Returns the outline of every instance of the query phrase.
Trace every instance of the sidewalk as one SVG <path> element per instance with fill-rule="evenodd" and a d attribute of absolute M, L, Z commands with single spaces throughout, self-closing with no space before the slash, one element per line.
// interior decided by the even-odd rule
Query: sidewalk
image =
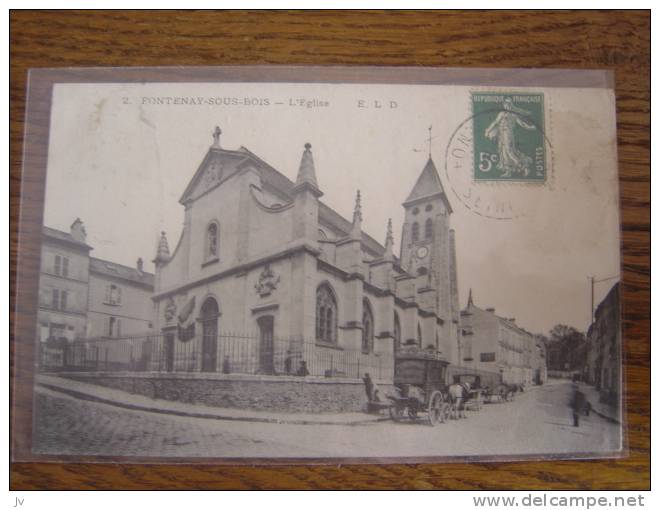
<path fill-rule="evenodd" d="M 327 413 L 321 414 L 299 413 L 293 414 L 264 412 L 240 409 L 224 408 L 219 408 L 151 398 L 101 386 L 75 381 L 53 375 L 37 374 L 35 391 L 41 388 L 80 399 L 112 405 L 127 409 L 189 417 L 210 419 L 268 423 L 280 423 L 302 425 L 361 425 L 389 419 L 384 415 L 374 415 L 356 412 L 350 413 Z"/>
<path fill-rule="evenodd" d="M 621 420 L 618 408 L 605 403 L 600 403 L 600 394 L 594 387 L 585 383 L 579 383 L 579 388 L 584 394 L 591 407 L 592 411 L 603 418 L 616 423 L 621 423 Z"/>

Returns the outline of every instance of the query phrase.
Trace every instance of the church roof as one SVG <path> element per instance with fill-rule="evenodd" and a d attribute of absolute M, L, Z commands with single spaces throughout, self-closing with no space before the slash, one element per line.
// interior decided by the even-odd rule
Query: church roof
<path fill-rule="evenodd" d="M 427 162 L 410 193 L 404 203 L 406 205 L 422 199 L 439 196 L 443 199 L 450 212 L 453 212 L 445 192 L 433 160 L 430 156 Z"/>
<path fill-rule="evenodd" d="M 214 150 L 228 153 L 231 155 L 240 155 L 256 164 L 261 171 L 263 184 L 276 193 L 292 201 L 292 191 L 296 184 L 283 174 L 258 156 L 242 145 L 238 151 L 230 151 L 223 149 L 212 149 Z M 327 224 L 333 227 L 344 235 L 349 235 L 352 226 L 352 222 L 346 219 L 319 199 L 319 221 Z M 382 256 L 385 251 L 385 247 L 362 230 L 362 242 L 366 248 L 376 256 Z M 191 182 L 196 180 L 194 176 Z M 204 162 L 200 167 L 204 166 Z"/>

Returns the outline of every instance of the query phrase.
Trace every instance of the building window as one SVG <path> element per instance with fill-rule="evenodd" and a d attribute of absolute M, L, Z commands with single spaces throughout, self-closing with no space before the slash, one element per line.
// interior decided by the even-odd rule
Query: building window
<path fill-rule="evenodd" d="M 432 238 L 433 230 L 433 223 L 432 221 L 429 217 L 425 222 L 425 239 L 430 239 Z"/>
<path fill-rule="evenodd" d="M 427 206 L 426 204 L 425 211 L 427 212 L 431 211 L 433 209 L 433 205 L 432 204 L 428 204 Z"/>
<path fill-rule="evenodd" d="M 61 291 L 58 289 L 52 289 L 52 308 L 58 310 L 67 310 L 67 304 L 68 292 L 63 290 Z"/>
<path fill-rule="evenodd" d="M 418 268 L 417 273 L 418 276 L 424 276 L 428 274 L 428 272 L 427 268 L 422 266 Z"/>
<path fill-rule="evenodd" d="M 414 222 L 412 226 L 412 241 L 413 243 L 418 241 L 419 239 L 419 224 L 416 222 Z"/>
<path fill-rule="evenodd" d="M 119 305 L 121 302 L 121 288 L 113 284 L 106 286 L 106 292 L 105 303 L 112 305 Z"/>
<path fill-rule="evenodd" d="M 62 324 L 51 323 L 49 327 L 50 331 L 49 332 L 49 338 L 54 339 L 66 339 L 66 325 Z"/>
<path fill-rule="evenodd" d="M 211 259 L 218 258 L 219 248 L 219 240 L 218 242 L 219 234 L 218 227 L 217 223 L 213 222 L 208 225 L 206 233 L 206 258 Z"/>
<path fill-rule="evenodd" d="M 110 317 L 108 321 L 108 336 L 113 337 L 117 337 L 121 336 L 121 319 L 114 317 Z"/>
<path fill-rule="evenodd" d="M 67 257 L 63 257 L 59 255 L 55 255 L 54 262 L 54 273 L 59 276 L 68 277 L 69 267 L 69 260 Z"/>
<path fill-rule="evenodd" d="M 480 361 L 483 362 L 494 362 L 495 360 L 495 353 L 493 352 L 484 352 L 480 353 Z"/>
<path fill-rule="evenodd" d="M 327 284 L 318 286 L 316 300 L 316 336 L 317 340 L 330 343 L 336 343 L 337 339 L 337 303 L 333 292 Z"/>
<path fill-rule="evenodd" d="M 364 353 L 370 353 L 373 351 L 374 335 L 374 321 L 372 309 L 368 300 L 364 298 L 363 303 L 363 315 L 362 324 L 363 328 L 362 333 L 362 349 Z"/>
<path fill-rule="evenodd" d="M 394 328 L 393 332 L 394 342 L 394 349 L 399 350 L 401 346 L 401 327 L 399 318 L 398 314 L 394 311 Z"/>

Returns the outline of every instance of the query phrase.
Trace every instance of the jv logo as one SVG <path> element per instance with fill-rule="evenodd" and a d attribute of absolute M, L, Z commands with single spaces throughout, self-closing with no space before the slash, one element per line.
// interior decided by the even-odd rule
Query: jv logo
<path fill-rule="evenodd" d="M 15 502 L 13 506 L 14 508 L 23 506 L 24 502 L 24 498 L 20 498 L 16 497 L 15 500 Z"/>

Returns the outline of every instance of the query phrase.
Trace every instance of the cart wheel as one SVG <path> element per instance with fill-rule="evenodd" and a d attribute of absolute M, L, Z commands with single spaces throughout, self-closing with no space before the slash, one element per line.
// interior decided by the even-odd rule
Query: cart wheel
<path fill-rule="evenodd" d="M 451 404 L 446 401 L 443 401 L 442 414 L 442 423 L 444 423 L 448 421 L 450 417 L 451 409 Z"/>
<path fill-rule="evenodd" d="M 392 420 L 396 422 L 400 422 L 403 419 L 404 415 L 404 408 L 398 405 L 394 405 L 389 408 L 389 413 Z"/>
<path fill-rule="evenodd" d="M 429 400 L 428 416 L 429 424 L 433 426 L 445 421 L 445 404 L 442 394 L 438 391 L 434 391 Z"/>

